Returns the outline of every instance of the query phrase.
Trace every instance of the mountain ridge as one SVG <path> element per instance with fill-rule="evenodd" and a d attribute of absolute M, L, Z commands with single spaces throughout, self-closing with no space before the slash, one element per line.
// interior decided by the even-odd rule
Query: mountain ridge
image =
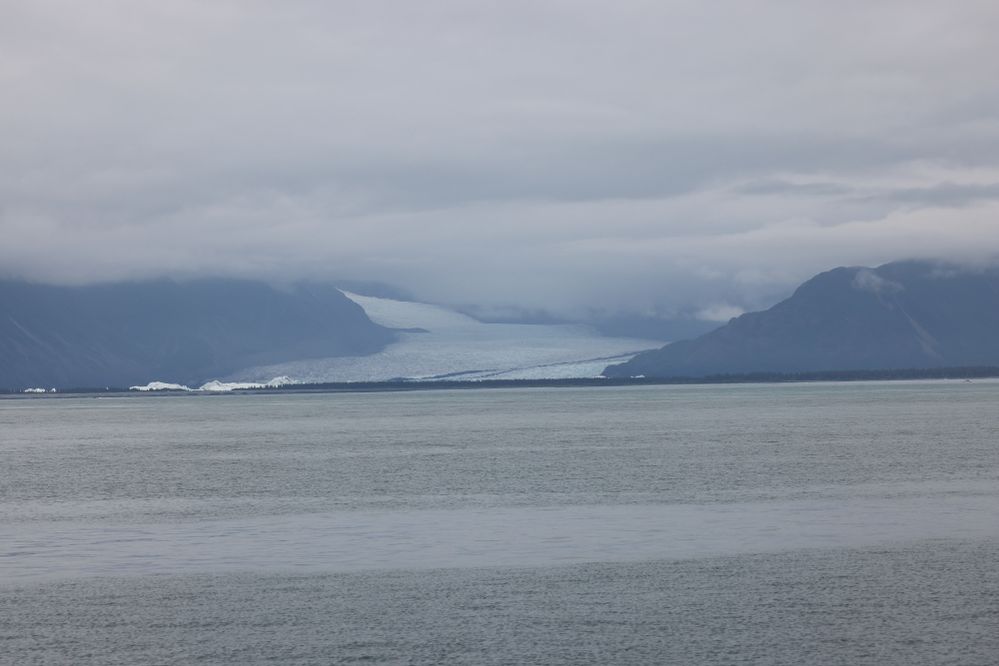
<path fill-rule="evenodd" d="M 178 282 L 167 279 L 73 287 L 55 286 L 10 280 L 0 281 L 0 385 L 4 388 L 126 386 L 156 379 L 184 384 L 199 383 L 248 366 L 307 357 L 375 353 L 395 339 L 395 333 L 370 321 L 363 309 L 332 286 L 303 283 L 282 290 L 251 280 L 215 278 Z"/>
<path fill-rule="evenodd" d="M 999 365 L 999 270 L 993 267 L 974 269 L 944 262 L 911 260 L 890 263 L 875 267 L 840 267 L 819 274 L 803 283 L 790 297 L 764 311 L 745 314 L 698 338 L 675 342 L 660 349 L 642 353 L 623 364 L 608 367 L 603 373 L 609 377 L 645 376 L 654 377 L 681 376 L 701 377 L 716 374 L 779 373 Z"/>

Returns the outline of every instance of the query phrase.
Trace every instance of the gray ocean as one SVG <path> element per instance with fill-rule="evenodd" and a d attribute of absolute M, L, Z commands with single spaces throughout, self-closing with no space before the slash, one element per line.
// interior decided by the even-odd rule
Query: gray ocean
<path fill-rule="evenodd" d="M 0 664 L 434 664 L 999 664 L 999 382 L 929 382 L 454 390 L 384 393 L 17 397 L 0 399 Z"/>

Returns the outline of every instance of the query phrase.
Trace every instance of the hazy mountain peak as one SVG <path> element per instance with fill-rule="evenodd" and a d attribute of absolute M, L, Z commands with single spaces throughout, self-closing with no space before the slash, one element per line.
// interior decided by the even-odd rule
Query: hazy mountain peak
<path fill-rule="evenodd" d="M 9 281 L 0 283 L 0 387 L 49 386 L 66 387 L 125 386 L 159 380 L 188 384 L 197 384 L 248 366 L 302 358 L 376 352 L 395 338 L 392 332 L 370 321 L 361 307 L 330 286 L 303 284 L 279 290 L 260 282 L 229 279 L 202 279 L 186 282 L 166 280 L 73 287 L 61 287 Z"/>
<path fill-rule="evenodd" d="M 638 355 L 627 363 L 606 369 L 607 376 L 702 376 L 718 374 L 999 365 L 999 269 L 983 267 L 973 268 L 933 261 L 900 261 L 876 267 L 842 267 L 821 273 L 802 284 L 791 297 L 762 312 L 746 313 L 713 332 Z"/>

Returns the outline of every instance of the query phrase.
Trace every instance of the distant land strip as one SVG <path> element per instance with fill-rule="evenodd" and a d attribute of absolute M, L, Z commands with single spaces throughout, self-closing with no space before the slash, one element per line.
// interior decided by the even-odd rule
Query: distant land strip
<path fill-rule="evenodd" d="M 814 371 L 787 373 L 760 372 L 737 374 L 720 374 L 703 377 L 664 377 L 532 379 L 444 380 L 437 381 L 405 380 L 358 382 L 335 382 L 288 384 L 277 387 L 236 389 L 224 392 L 193 393 L 189 391 L 171 390 L 140 392 L 121 387 L 80 387 L 61 389 L 56 393 L 39 394 L 48 397 L 75 394 L 187 395 L 224 395 L 228 393 L 347 393 L 496 388 L 599 387 L 662 385 L 701 385 L 726 384 L 879 381 L 934 379 L 968 379 L 999 378 L 999 366 L 976 366 L 970 367 L 863 370 L 849 371 Z M 15 389 L 0 389 L 0 395 L 24 395 L 23 391 Z"/>

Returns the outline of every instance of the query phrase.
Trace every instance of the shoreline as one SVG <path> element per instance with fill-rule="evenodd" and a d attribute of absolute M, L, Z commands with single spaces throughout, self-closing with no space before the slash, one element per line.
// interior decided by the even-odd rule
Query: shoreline
<path fill-rule="evenodd" d="M 273 394 L 288 393 L 361 393 L 472 389 L 533 388 L 566 388 L 689 385 L 746 384 L 781 384 L 796 383 L 937 380 L 966 380 L 999 378 L 999 367 L 991 366 L 919 369 L 894 369 L 859 371 L 822 371 L 791 373 L 751 373 L 716 375 L 701 377 L 665 377 L 533 379 L 519 380 L 400 380 L 361 382 L 332 382 L 289 384 L 275 387 L 239 388 L 223 391 L 207 391 L 168 389 L 149 391 L 140 391 L 122 387 L 72 387 L 46 393 L 26 393 L 21 389 L 0 389 L 0 397 L 55 397 L 71 395 L 223 395 L 235 393 Z"/>

